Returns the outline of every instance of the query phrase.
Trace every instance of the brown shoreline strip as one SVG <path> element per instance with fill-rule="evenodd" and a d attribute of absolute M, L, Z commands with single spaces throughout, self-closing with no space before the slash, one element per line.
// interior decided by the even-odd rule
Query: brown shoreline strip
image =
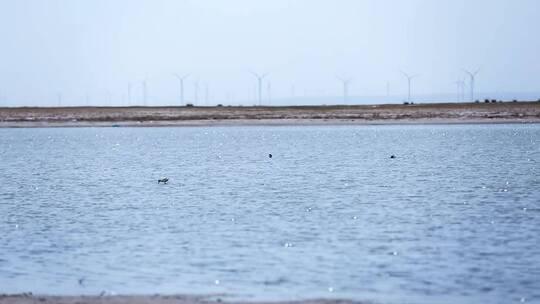
<path fill-rule="evenodd" d="M 0 127 L 67 127 L 156 126 L 217 126 L 240 125 L 312 125 L 335 124 L 435 124 L 462 123 L 540 123 L 540 102 L 499 102 L 497 103 L 453 103 L 439 104 L 327 106 L 266 107 L 80 107 L 46 108 L 34 107 L 0 108 Z"/>
<path fill-rule="evenodd" d="M 299 120 L 286 119 L 266 120 L 222 120 L 209 121 L 203 120 L 199 121 L 195 120 L 191 121 L 159 121 L 137 122 L 0 122 L 0 128 L 72 128 L 117 127 L 127 127 L 131 128 L 136 127 L 225 127 L 248 126 L 352 126 L 398 125 L 415 125 L 482 124 L 536 124 L 540 123 L 540 119 L 469 119 L 438 119 L 397 120 L 380 120 L 376 121 L 354 120 L 311 120 L 307 119 Z"/>

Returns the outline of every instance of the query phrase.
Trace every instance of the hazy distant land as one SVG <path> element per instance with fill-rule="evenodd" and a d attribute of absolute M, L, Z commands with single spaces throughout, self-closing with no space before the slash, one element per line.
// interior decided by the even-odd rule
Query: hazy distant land
<path fill-rule="evenodd" d="M 278 106 L 274 107 L 262 106 L 258 107 L 254 106 L 247 107 L 233 106 L 199 107 L 57 107 L 30 107 L 0 108 L 0 127 L 42 127 L 135 126 L 180 126 L 235 125 L 274 125 L 321 124 L 395 124 L 418 123 L 503 123 L 507 122 L 534 123 L 540 122 L 540 102 L 483 102 L 479 103 L 444 103 L 401 105 L 347 105 L 325 106 Z"/>

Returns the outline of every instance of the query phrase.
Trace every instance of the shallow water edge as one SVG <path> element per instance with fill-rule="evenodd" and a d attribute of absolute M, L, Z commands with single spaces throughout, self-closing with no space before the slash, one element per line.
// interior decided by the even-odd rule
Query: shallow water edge
<path fill-rule="evenodd" d="M 240 119 L 220 120 L 196 120 L 174 121 L 139 121 L 141 122 L 128 121 L 114 122 L 110 121 L 100 122 L 78 121 L 64 121 L 60 122 L 44 121 L 28 121 L 4 122 L 0 121 L 0 128 L 72 128 L 103 127 L 223 127 L 232 126 L 232 127 L 245 126 L 352 126 L 403 125 L 440 125 L 495 124 L 536 124 L 540 123 L 540 117 L 527 119 L 515 118 L 494 118 L 472 119 L 443 119 L 439 118 L 425 119 L 397 119 L 375 120 L 353 119 L 254 119 L 244 120 Z"/>
<path fill-rule="evenodd" d="M 25 304 L 46 303 L 69 304 L 128 304 L 126 303 L 135 304 L 202 304 L 226 303 L 261 304 L 279 303 L 280 304 L 365 304 L 373 302 L 364 302 L 336 299 L 320 299 L 296 301 L 263 302 L 237 301 L 222 300 L 222 295 L 208 295 L 204 296 L 186 295 L 146 295 L 94 296 L 51 296 L 35 295 L 24 293 L 25 294 L 5 295 L 0 295 L 0 303 L 5 304 Z"/>

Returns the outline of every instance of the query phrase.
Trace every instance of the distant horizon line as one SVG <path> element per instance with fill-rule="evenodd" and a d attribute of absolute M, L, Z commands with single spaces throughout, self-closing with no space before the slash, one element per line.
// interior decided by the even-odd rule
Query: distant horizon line
<path fill-rule="evenodd" d="M 174 105 L 170 104 L 156 105 L 73 105 L 57 106 L 53 105 L 43 106 L 28 105 L 14 106 L 4 106 L 0 105 L 0 109 L 33 108 L 41 108 L 45 109 L 52 108 L 132 108 L 210 108 L 223 107 L 256 108 L 275 108 L 314 107 L 346 107 L 373 106 L 399 106 L 408 105 L 412 106 L 419 105 L 459 105 L 482 104 L 505 103 L 540 103 L 540 97 L 536 100 L 517 100 L 519 99 L 509 100 L 488 99 L 473 101 L 458 101 L 422 102 L 414 102 L 410 103 L 406 101 L 398 103 L 381 103 L 363 104 L 357 103 L 345 104 L 341 103 L 331 104 L 303 104 L 273 105 L 266 104 L 258 105 L 226 105 L 222 104 L 210 105 L 194 105 L 190 104 L 186 105 Z"/>
<path fill-rule="evenodd" d="M 429 103 L 467 103 L 474 102 L 476 100 L 482 102 L 486 99 L 493 99 L 507 101 L 519 100 L 536 101 L 540 99 L 540 91 L 526 91 L 522 92 L 477 92 L 475 98 L 472 102 L 468 96 L 459 96 L 455 93 L 434 93 L 414 94 L 409 102 L 406 94 L 382 95 L 350 95 L 346 103 L 343 102 L 343 97 L 338 95 L 324 96 L 319 95 L 311 96 L 296 96 L 268 98 L 262 99 L 262 105 L 269 106 L 284 106 L 325 105 L 353 105 L 394 104 L 400 104 L 406 102 Z M 68 98 L 64 95 L 60 104 L 56 101 L 49 101 L 37 103 L 18 102 L 7 99 L 4 94 L 4 98 L 0 100 L 0 107 L 125 107 L 138 106 L 149 107 L 172 106 L 184 106 L 188 103 L 198 107 L 222 105 L 231 106 L 254 106 L 259 104 L 258 100 L 252 99 L 239 99 L 235 100 L 215 99 L 210 99 L 206 101 L 193 102 L 192 100 L 185 100 L 185 104 L 180 104 L 180 102 L 172 98 L 167 100 L 158 101 L 152 101 L 153 97 L 149 96 L 146 104 L 142 104 L 144 101 L 138 101 L 127 104 L 125 100 L 109 100 L 109 102 L 98 102 L 106 98 L 98 98 L 95 102 L 85 103 L 85 101 L 75 102 L 70 102 Z"/>

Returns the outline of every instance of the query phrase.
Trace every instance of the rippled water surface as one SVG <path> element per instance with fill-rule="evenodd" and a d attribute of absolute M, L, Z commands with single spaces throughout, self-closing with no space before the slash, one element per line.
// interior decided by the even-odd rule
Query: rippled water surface
<path fill-rule="evenodd" d="M 52 294 L 145 293 L 227 293 L 242 299 L 297 299 L 321 297 L 373 300 L 379 303 L 540 303 L 540 125 L 443 125 L 435 126 L 361 126 L 177 128 L 0 129 L 0 293 L 30 292 Z M 161 175 L 171 178 L 168 185 L 156 184 Z"/>

